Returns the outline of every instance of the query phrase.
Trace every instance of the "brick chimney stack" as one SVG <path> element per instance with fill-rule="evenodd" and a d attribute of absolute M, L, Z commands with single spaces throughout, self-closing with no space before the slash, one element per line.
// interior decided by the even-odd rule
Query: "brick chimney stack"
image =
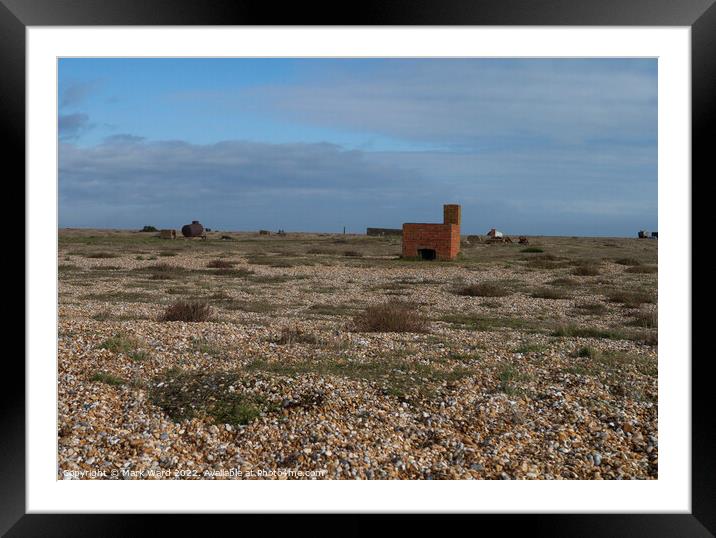
<path fill-rule="evenodd" d="M 454 224 L 460 226 L 461 222 L 461 206 L 456 204 L 444 204 L 444 224 Z"/>

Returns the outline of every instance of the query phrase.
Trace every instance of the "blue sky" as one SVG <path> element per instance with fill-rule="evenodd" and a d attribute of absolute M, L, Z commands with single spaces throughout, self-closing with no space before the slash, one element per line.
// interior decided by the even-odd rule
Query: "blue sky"
<path fill-rule="evenodd" d="M 60 226 L 130 228 L 152 225 L 177 228 L 193 219 L 218 230 L 284 229 L 288 231 L 348 231 L 362 234 L 367 226 L 398 227 L 404 222 L 440 221 L 443 202 L 463 205 L 463 233 L 483 233 L 494 227 L 513 234 L 634 236 L 639 229 L 657 230 L 657 60 L 643 59 L 236 59 L 60 59 L 59 64 L 58 106 Z"/>

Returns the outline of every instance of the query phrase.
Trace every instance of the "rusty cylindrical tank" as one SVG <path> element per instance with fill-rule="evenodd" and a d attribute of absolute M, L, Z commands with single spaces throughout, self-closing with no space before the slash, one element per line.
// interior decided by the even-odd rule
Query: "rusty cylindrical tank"
<path fill-rule="evenodd" d="M 204 235 L 204 227 L 197 221 L 192 221 L 192 223 L 183 226 L 181 230 L 183 237 L 199 237 Z"/>

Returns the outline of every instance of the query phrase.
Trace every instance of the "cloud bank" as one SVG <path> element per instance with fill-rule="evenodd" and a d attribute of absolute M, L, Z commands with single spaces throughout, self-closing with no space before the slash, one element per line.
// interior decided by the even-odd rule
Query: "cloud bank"
<path fill-rule="evenodd" d="M 144 98 L 128 132 L 98 141 L 98 126 L 122 126 L 131 98 L 113 118 L 89 104 L 99 86 L 91 81 L 68 86 L 60 98 L 64 108 L 58 120 L 60 143 L 60 225 L 138 228 L 145 224 L 175 228 L 195 218 L 216 229 L 277 229 L 314 231 L 363 230 L 369 226 L 395 227 L 406 221 L 439 221 L 442 203 L 462 203 L 465 233 L 482 233 L 494 226 L 511 233 L 567 235 L 633 235 L 636 230 L 657 228 L 657 90 L 655 69 L 649 62 L 624 60 L 422 60 L 296 61 L 294 77 L 281 82 L 256 80 L 232 89 L 196 85 Z M 225 135 L 205 144 L 206 132 Z M 160 108 L 172 121 L 161 121 L 154 112 Z M 162 87 L 171 86 L 171 73 L 164 73 Z M 107 90 L 119 94 L 109 81 Z M 171 129 L 181 130 L 176 141 Z M 182 72 L 182 82 L 192 78 Z"/>

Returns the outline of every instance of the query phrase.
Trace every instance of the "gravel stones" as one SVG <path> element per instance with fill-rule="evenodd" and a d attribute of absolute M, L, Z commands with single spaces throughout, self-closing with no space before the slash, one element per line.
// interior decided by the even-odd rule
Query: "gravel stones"
<path fill-rule="evenodd" d="M 630 310 L 608 303 L 588 285 L 576 290 L 570 299 L 539 299 L 529 293 L 570 269 L 532 270 L 495 263 L 476 266 L 413 264 L 389 266 L 364 256 L 359 260 L 330 258 L 332 265 L 277 267 L 253 264 L 242 254 L 240 241 L 222 243 L 240 276 L 208 274 L 207 263 L 218 257 L 210 242 L 180 251 L 169 263 L 182 269 L 182 280 L 149 279 L 138 269 L 158 262 L 125 255 L 108 259 L 72 256 L 73 270 L 61 270 L 58 348 L 58 478 L 169 479 L 656 479 L 658 471 L 656 348 L 635 340 L 585 337 L 554 337 L 538 323 L 573 322 L 575 303 L 603 301 L 607 312 L 579 319 L 604 329 L 629 320 Z M 351 314 L 367 305 L 383 303 L 393 293 L 412 302 L 431 320 L 428 333 L 362 333 L 351 330 Z M 178 296 L 199 295 L 216 304 L 217 316 L 205 322 L 162 322 L 157 320 L 178 289 Z M 456 284 L 484 281 L 516 281 L 514 294 L 487 299 L 455 295 Z M 453 315 L 525 320 L 531 325 L 477 327 L 450 321 Z M 289 325 L 316 338 L 278 345 L 282 330 Z M 603 262 L 600 275 L 611 279 L 626 278 L 623 265 Z M 130 345 L 108 349 L 102 345 L 121 334 Z M 631 274 L 635 282 L 651 283 L 654 274 Z M 579 355 L 584 347 L 599 351 L 599 360 Z M 117 384 L 92 380 L 98 371 L 106 375 Z M 60 261 L 74 248 L 60 245 Z"/>

